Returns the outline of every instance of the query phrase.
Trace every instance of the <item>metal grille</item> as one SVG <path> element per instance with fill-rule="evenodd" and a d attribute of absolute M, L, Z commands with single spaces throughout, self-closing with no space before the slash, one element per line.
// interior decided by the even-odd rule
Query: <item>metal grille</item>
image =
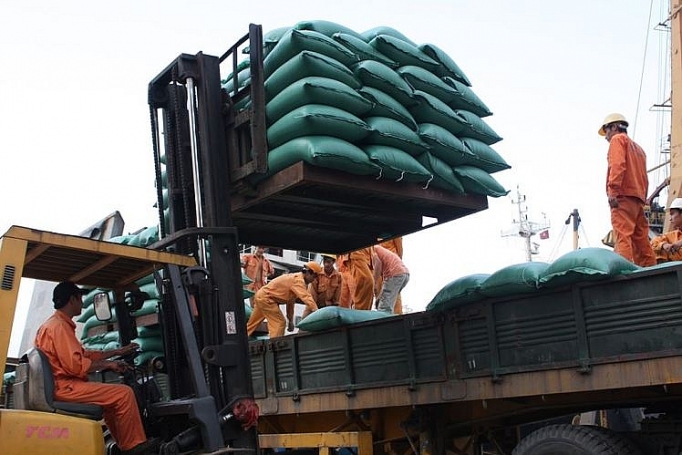
<path fill-rule="evenodd" d="M 0 289 L 10 291 L 13 287 L 16 270 L 14 266 L 6 265 L 3 272 L 2 281 L 0 285 Z"/>

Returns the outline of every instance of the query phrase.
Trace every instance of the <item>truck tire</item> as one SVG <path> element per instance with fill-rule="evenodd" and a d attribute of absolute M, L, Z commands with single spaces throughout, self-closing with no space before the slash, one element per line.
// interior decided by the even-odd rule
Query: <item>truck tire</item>
<path fill-rule="evenodd" d="M 561 425 L 550 425 L 536 430 L 523 439 L 513 451 L 511 455 L 638 455 L 642 454 L 625 436 L 611 431 L 594 427 L 563 424 Z"/>

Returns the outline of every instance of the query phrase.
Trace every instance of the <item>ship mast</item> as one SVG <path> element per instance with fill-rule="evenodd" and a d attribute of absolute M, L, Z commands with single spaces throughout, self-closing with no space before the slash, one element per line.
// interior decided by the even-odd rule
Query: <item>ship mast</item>
<path fill-rule="evenodd" d="M 512 229 L 501 235 L 508 238 L 509 236 L 520 237 L 524 239 L 526 260 L 528 262 L 532 262 L 532 254 L 538 254 L 539 244 L 532 242 L 531 238 L 535 235 L 543 231 L 547 231 L 550 227 L 546 220 L 540 223 L 528 220 L 526 201 L 526 196 L 521 194 L 518 184 L 516 199 L 511 201 L 518 206 L 518 220 L 513 221 Z"/>
<path fill-rule="evenodd" d="M 678 197 L 682 197 L 682 78 L 682 0 L 672 0 L 671 5 L 671 101 L 672 108 L 671 121 L 670 156 L 670 184 L 668 194 L 668 202 L 665 206 L 669 207 L 672 200 Z M 669 229 L 669 222 L 666 218 L 664 232 Z"/>

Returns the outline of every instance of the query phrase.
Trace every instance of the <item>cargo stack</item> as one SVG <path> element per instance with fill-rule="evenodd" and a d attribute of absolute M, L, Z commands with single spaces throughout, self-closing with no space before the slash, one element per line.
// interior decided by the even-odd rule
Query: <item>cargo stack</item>
<path fill-rule="evenodd" d="M 313 165 L 337 169 L 357 175 L 368 175 L 397 182 L 416 182 L 424 187 L 433 186 L 455 193 L 472 193 L 498 197 L 508 193 L 491 174 L 511 167 L 492 147 L 502 138 L 482 119 L 493 114 L 471 88 L 471 82 L 451 57 L 434 44 L 417 44 L 392 27 L 379 27 L 360 33 L 330 21 L 304 21 L 289 27 L 279 28 L 264 34 L 263 44 L 269 175 L 273 174 L 301 160 Z M 237 67 L 237 83 L 240 89 L 250 85 L 249 59 L 245 58 Z M 233 74 L 223 80 L 223 87 L 230 95 L 235 93 Z M 248 97 L 237 108 L 248 108 Z"/>

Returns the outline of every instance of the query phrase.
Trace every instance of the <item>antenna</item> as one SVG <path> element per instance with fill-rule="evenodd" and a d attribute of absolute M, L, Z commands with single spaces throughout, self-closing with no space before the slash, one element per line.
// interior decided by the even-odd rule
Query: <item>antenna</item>
<path fill-rule="evenodd" d="M 533 242 L 532 237 L 539 233 L 543 233 L 549 229 L 550 225 L 546 218 L 546 214 L 542 212 L 543 218 L 543 222 L 536 222 L 528 219 L 528 209 L 526 203 L 526 196 L 521 194 L 518 184 L 517 191 L 516 200 L 512 200 L 512 204 L 518 205 L 518 220 L 513 220 L 511 228 L 502 233 L 502 237 L 522 237 L 525 241 L 525 250 L 527 262 L 532 262 L 532 256 L 539 253 L 539 243 Z M 541 238 L 545 238 L 541 234 Z"/>

